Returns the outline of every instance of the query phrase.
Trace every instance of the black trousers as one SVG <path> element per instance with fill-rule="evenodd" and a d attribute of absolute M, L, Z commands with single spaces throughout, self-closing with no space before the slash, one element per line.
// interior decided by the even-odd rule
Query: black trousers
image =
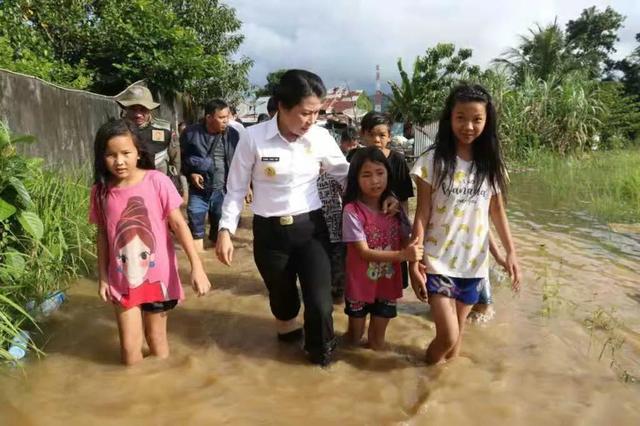
<path fill-rule="evenodd" d="M 331 349 L 334 342 L 334 335 L 332 314 L 333 308 L 331 293 L 331 271 L 329 257 L 329 241 L 327 229 L 321 211 L 317 210 L 303 215 L 295 216 L 291 225 L 281 225 L 278 218 L 267 218 L 255 215 L 253 221 L 254 247 L 254 257 L 257 267 L 268 290 L 271 310 L 276 319 L 286 321 L 295 318 L 300 310 L 300 299 L 295 279 L 299 277 L 305 309 L 304 316 L 305 350 L 311 353 L 323 352 Z"/>

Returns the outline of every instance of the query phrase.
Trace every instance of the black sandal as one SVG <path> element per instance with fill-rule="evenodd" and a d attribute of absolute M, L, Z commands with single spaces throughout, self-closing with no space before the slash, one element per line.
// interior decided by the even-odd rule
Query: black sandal
<path fill-rule="evenodd" d="M 282 342 L 288 342 L 286 343 L 296 342 L 302 340 L 304 336 L 302 327 L 297 329 L 286 333 L 278 333 L 277 336 L 278 340 Z"/>

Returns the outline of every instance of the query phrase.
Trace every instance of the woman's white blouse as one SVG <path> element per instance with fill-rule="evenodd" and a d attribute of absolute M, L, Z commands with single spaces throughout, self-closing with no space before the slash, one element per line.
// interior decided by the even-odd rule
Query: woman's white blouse
<path fill-rule="evenodd" d="M 304 135 L 293 142 L 288 142 L 279 132 L 276 116 L 271 120 L 249 127 L 241 135 L 231 164 L 227 182 L 227 191 L 224 200 L 219 228 L 227 228 L 233 234 L 236 229 L 240 214 L 244 205 L 244 198 L 251 181 L 253 186 L 253 198 L 252 209 L 254 214 L 266 217 L 296 215 L 319 209 L 322 205 L 318 194 L 317 181 L 321 167 L 344 187 L 349 165 L 334 139 L 326 129 L 314 125 Z"/>

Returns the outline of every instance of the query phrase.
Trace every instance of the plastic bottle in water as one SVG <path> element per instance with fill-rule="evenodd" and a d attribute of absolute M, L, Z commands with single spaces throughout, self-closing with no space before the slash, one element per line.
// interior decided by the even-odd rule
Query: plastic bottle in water
<path fill-rule="evenodd" d="M 8 353 L 12 356 L 14 360 L 18 360 L 24 358 L 28 350 L 28 346 L 30 337 L 29 332 L 22 330 L 12 339 L 11 345 L 8 350 Z"/>
<path fill-rule="evenodd" d="M 48 316 L 60 307 L 65 300 L 65 295 L 63 291 L 59 290 L 49 295 L 40 305 L 37 310 L 37 314 L 44 317 Z"/>

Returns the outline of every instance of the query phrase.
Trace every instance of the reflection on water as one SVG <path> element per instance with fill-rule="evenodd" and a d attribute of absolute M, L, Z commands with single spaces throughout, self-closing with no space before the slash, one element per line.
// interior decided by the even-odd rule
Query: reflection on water
<path fill-rule="evenodd" d="M 232 269 L 221 266 L 210 251 L 204 263 L 217 290 L 204 298 L 190 297 L 169 316 L 171 356 L 166 362 L 150 359 L 131 369 L 118 366 L 118 338 L 111 308 L 98 300 L 95 283 L 83 279 L 71 288 L 68 302 L 44 327 L 46 358 L 28 360 L 23 371 L 7 371 L 0 379 L 0 424 L 138 425 L 143 424 L 398 424 L 417 425 L 520 424 L 527 425 L 640 424 L 639 385 L 624 383 L 617 377 L 621 369 L 610 369 L 610 348 L 598 359 L 604 342 L 611 333 L 625 338 L 625 343 L 612 354 L 621 368 L 639 374 L 640 289 L 636 271 L 640 254 L 640 245 L 635 237 L 616 234 L 580 212 L 545 204 L 544 197 L 530 190 L 532 186 L 516 180 L 508 206 L 525 278 L 522 293 L 513 297 L 507 285 L 497 285 L 494 292 L 497 315 L 490 324 L 469 326 L 460 358 L 447 365 L 427 368 L 422 361 L 423 350 L 436 331 L 424 305 L 407 293 L 397 319 L 392 320 L 388 333 L 389 351 L 376 353 L 363 348 L 340 347 L 335 365 L 326 370 L 308 365 L 299 348 L 277 343 L 264 288 L 253 264 L 251 246 L 245 241 L 237 251 Z M 583 323 L 599 309 L 611 310 L 619 324 L 614 331 L 596 330 L 592 336 Z M 337 333 L 344 333 L 347 321 L 339 306 L 334 313 Z M 567 303 L 557 303 L 549 316 L 542 315 L 545 304 L 554 298 Z M 251 234 L 244 229 L 239 237 L 247 239 Z"/>

